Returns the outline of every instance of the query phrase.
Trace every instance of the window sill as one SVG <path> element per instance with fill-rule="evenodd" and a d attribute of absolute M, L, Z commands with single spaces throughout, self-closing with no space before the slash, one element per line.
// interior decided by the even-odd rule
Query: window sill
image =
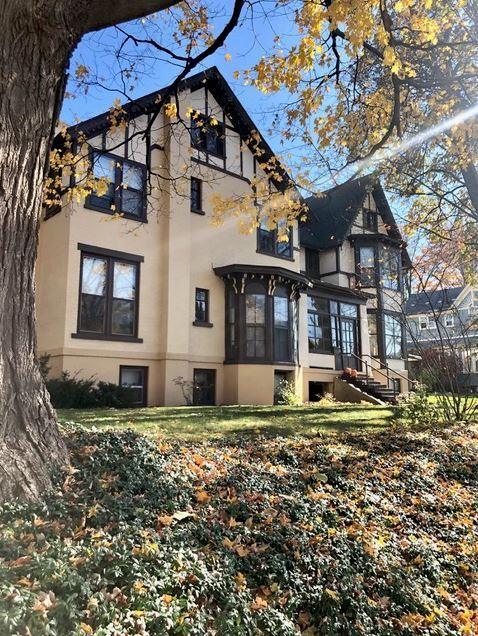
<path fill-rule="evenodd" d="M 209 322 L 197 321 L 196 320 L 192 322 L 193 326 L 200 327 L 212 328 L 214 324 Z"/>
<path fill-rule="evenodd" d="M 290 256 L 280 255 L 274 252 L 265 251 L 265 250 L 258 249 L 257 248 L 256 253 L 266 255 L 271 257 L 289 261 L 292 262 L 295 260 L 293 256 Z"/>
<path fill-rule="evenodd" d="M 143 339 L 134 336 L 120 335 L 108 335 L 91 333 L 81 332 L 71 333 L 71 337 L 77 339 L 97 340 L 108 341 L 115 341 L 124 342 L 139 343 L 143 343 Z"/>
<path fill-rule="evenodd" d="M 112 216 L 117 213 L 115 211 L 95 205 L 85 200 L 84 208 L 94 211 L 106 214 Z M 148 223 L 146 216 L 138 216 L 125 213 L 118 212 L 119 218 L 123 219 L 136 221 L 142 223 Z"/>
<path fill-rule="evenodd" d="M 199 210 L 191 208 L 190 212 L 196 214 L 200 215 L 204 215 L 206 214 L 203 210 Z"/>

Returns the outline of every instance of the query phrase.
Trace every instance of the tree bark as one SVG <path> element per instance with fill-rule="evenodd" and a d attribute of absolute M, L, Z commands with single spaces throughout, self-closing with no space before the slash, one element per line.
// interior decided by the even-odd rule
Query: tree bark
<path fill-rule="evenodd" d="M 473 164 L 469 164 L 462 169 L 462 174 L 469 197 L 475 212 L 474 216 L 475 220 L 478 220 L 478 173 L 475 166 Z"/>
<path fill-rule="evenodd" d="M 71 54 L 83 33 L 103 26 L 105 0 L 0 0 L 0 23 L 3 27 L 0 42 L 0 501 L 17 496 L 34 499 L 50 484 L 49 474 L 52 467 L 67 463 L 67 452 L 57 425 L 56 416 L 41 378 L 36 360 L 34 273 L 42 198 L 42 188 L 55 126 L 62 101 L 66 71 Z M 164 0 L 129 2 L 109 3 L 110 24 L 137 17 L 131 7 L 136 5 L 141 16 L 147 8 L 153 11 L 175 3 Z M 94 10 L 100 5 L 103 22 L 94 22 Z"/>

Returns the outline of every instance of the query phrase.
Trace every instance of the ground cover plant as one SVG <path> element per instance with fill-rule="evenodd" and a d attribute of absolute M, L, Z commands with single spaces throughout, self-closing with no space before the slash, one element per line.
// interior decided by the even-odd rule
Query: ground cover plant
<path fill-rule="evenodd" d="M 151 634 L 283 635 L 474 634 L 478 632 L 478 431 L 443 430 L 430 433 L 392 430 L 372 433 L 345 433 L 329 436 L 203 441 L 170 441 L 129 431 L 98 431 L 74 427 L 66 435 L 73 465 L 56 477 L 54 490 L 42 502 L 5 504 L 0 516 L 0 633 L 41 636 Z"/>

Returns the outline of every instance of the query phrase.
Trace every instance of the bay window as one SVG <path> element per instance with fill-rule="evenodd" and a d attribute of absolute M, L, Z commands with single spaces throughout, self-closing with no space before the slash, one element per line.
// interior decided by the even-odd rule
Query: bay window
<path fill-rule="evenodd" d="M 265 358 L 265 323 L 266 301 L 266 295 L 261 286 L 253 283 L 249 285 L 248 289 L 245 296 L 246 324 L 246 358 Z"/>
<path fill-rule="evenodd" d="M 384 316 L 384 328 L 385 350 L 386 358 L 402 358 L 403 348 L 402 324 L 399 317 L 391 314 L 386 313 Z"/>
<path fill-rule="evenodd" d="M 309 352 L 314 353 L 332 353 L 331 319 L 328 300 L 312 296 L 308 296 L 307 300 L 308 306 L 307 319 L 308 317 L 308 334 Z"/>
<path fill-rule="evenodd" d="M 393 247 L 383 246 L 381 250 L 380 269 L 380 274 L 381 283 L 385 289 L 398 290 L 400 286 L 400 258 L 399 251 Z"/>
<path fill-rule="evenodd" d="M 375 285 L 375 248 L 370 246 L 360 246 L 358 252 L 358 273 L 361 284 L 365 287 L 371 287 Z"/>
<path fill-rule="evenodd" d="M 274 359 L 277 361 L 288 361 L 291 359 L 290 350 L 290 315 L 289 300 L 286 288 L 281 287 L 276 290 L 273 298 L 274 308 L 274 333 L 273 337 L 274 343 Z"/>

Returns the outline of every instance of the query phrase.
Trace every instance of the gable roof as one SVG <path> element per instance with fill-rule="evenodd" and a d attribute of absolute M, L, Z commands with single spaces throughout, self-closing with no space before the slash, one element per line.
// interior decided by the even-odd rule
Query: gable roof
<path fill-rule="evenodd" d="M 257 127 L 217 67 L 213 66 L 181 81 L 176 90 L 180 92 L 187 89 L 193 91 L 206 87 L 210 90 L 238 133 L 253 153 L 260 152 L 259 164 L 264 164 L 267 173 L 267 163 L 276 156 L 260 133 Z M 129 119 L 144 115 L 155 113 L 158 107 L 157 98 L 170 86 L 166 86 L 121 106 Z M 89 138 L 93 137 L 108 129 L 109 125 L 109 110 L 69 128 L 69 132 L 73 135 L 81 131 Z M 291 179 L 282 165 L 278 162 L 274 167 L 274 173 L 279 173 L 281 178 L 276 180 L 272 174 L 271 179 L 280 191 L 291 184 Z M 251 137 L 253 133 L 259 133 L 259 140 Z"/>
<path fill-rule="evenodd" d="M 380 182 L 372 175 L 368 175 L 348 181 L 325 192 L 320 196 L 312 196 L 306 199 L 306 203 L 309 209 L 307 221 L 300 223 L 300 241 L 303 246 L 315 249 L 327 249 L 341 245 L 347 237 L 368 192 L 372 192 L 379 211 L 386 225 L 389 237 L 403 244 L 403 240 Z"/>
<path fill-rule="evenodd" d="M 462 287 L 451 288 L 428 291 L 410 294 L 405 309 L 407 315 L 424 314 L 434 312 L 439 313 L 447 310 L 451 308 L 456 300 L 464 289 L 463 285 Z"/>

